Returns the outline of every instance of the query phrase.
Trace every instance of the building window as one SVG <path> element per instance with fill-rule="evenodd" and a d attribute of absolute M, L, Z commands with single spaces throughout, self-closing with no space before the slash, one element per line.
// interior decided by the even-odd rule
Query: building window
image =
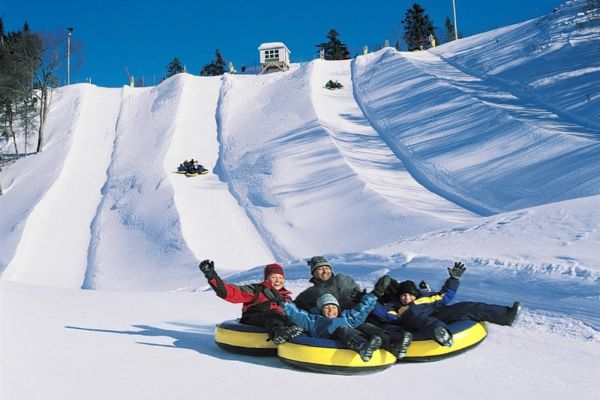
<path fill-rule="evenodd" d="M 275 60 L 279 60 L 279 49 L 274 49 L 272 50 L 265 50 L 265 60 L 268 61 Z"/>

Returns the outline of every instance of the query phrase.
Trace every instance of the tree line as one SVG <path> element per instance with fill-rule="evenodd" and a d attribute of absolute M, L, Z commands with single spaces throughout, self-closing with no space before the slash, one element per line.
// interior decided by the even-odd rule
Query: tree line
<path fill-rule="evenodd" d="M 407 45 L 408 51 L 421 50 L 431 46 L 431 37 L 435 42 L 440 43 L 436 34 L 436 29 L 432 21 L 426 13 L 424 8 L 419 3 L 414 3 L 411 7 L 406 10 L 402 23 L 404 30 L 403 38 Z M 347 44 L 343 43 L 339 38 L 339 34 L 335 29 L 331 29 L 326 36 L 328 40 L 315 45 L 318 48 L 317 55 L 326 60 L 341 60 L 350 58 L 350 52 Z M 200 76 L 217 76 L 226 73 L 226 62 L 218 49 L 215 52 L 215 60 L 210 63 L 203 66 L 200 72 Z M 167 65 L 165 79 L 182 72 L 186 69 L 178 57 L 174 57 Z M 449 42 L 455 40 L 455 28 L 449 17 L 446 17 L 444 24 L 444 42 Z M 397 41 L 395 48 L 400 51 L 400 45 Z M 242 72 L 246 69 L 242 66 Z"/>
<path fill-rule="evenodd" d="M 226 71 L 226 61 L 219 49 L 216 49 L 215 54 L 215 59 L 211 62 L 206 64 L 201 68 L 200 73 L 201 76 L 216 76 L 223 75 Z M 174 57 L 169 63 L 166 68 L 166 74 L 164 79 L 168 78 L 179 73 L 186 72 L 184 66 L 178 57 Z"/>
<path fill-rule="evenodd" d="M 64 38 L 57 34 L 41 34 L 32 32 L 28 24 L 24 24 L 21 30 L 5 33 L 2 17 L 0 20 L 0 133 L 5 140 L 10 140 L 16 156 L 27 151 L 30 142 L 35 141 L 36 152 L 42 151 L 44 143 L 44 126 L 52 95 L 52 88 L 58 86 L 59 80 L 57 73 L 66 60 Z M 431 43 L 431 38 L 437 39 L 433 22 L 418 3 L 414 3 L 412 7 L 406 10 L 402 24 L 404 28 L 404 39 L 409 51 L 427 48 Z M 349 47 L 339 39 L 339 34 L 334 28 L 327 33 L 327 41 L 316 45 L 318 55 L 327 60 L 338 60 L 350 58 Z M 225 73 L 227 63 L 218 48 L 215 52 L 215 59 L 201 68 L 200 76 L 217 76 Z M 179 58 L 176 57 L 167 65 L 165 79 L 178 73 L 184 72 L 185 68 Z M 446 33 L 444 38 L 446 42 L 454 40 L 454 27 L 448 16 L 445 22 Z M 23 148 L 19 148 L 18 137 L 25 139 Z M 396 48 L 400 50 L 399 43 Z"/>
<path fill-rule="evenodd" d="M 404 30 L 403 38 L 407 46 L 407 51 L 422 50 L 431 46 L 433 43 L 440 43 L 436 33 L 436 29 L 433 22 L 420 4 L 414 3 L 411 7 L 406 10 L 404 18 L 401 22 Z M 350 58 L 350 53 L 347 44 L 343 43 L 339 38 L 339 34 L 335 29 L 331 29 L 327 35 L 328 41 L 317 44 L 318 51 L 318 55 L 326 60 L 340 60 Z M 455 40 L 455 28 L 449 17 L 446 17 L 444 24 L 444 42 L 449 42 Z M 401 50 L 399 40 L 396 44 L 396 50 Z M 460 32 L 457 37 L 461 37 Z"/>
<path fill-rule="evenodd" d="M 5 32 L 3 19 L 0 17 L 0 133 L 3 139 L 11 141 L 15 157 L 26 153 L 30 141 L 35 143 L 35 152 L 41 152 L 44 144 L 44 127 L 52 96 L 52 88 L 58 85 L 58 69 L 63 65 L 65 58 L 64 39 L 57 34 L 41 34 L 33 32 L 26 21 L 21 30 L 10 32 Z M 18 138 L 24 139 L 22 148 L 20 148 Z"/>
<path fill-rule="evenodd" d="M 404 33 L 403 38 L 407 45 L 407 51 L 421 50 L 430 47 L 435 43 L 441 43 L 437 35 L 433 20 L 427 14 L 422 6 L 415 2 L 410 8 L 406 10 L 402 24 L 404 28 Z M 455 31 L 455 27 L 448 15 L 444 20 L 443 42 L 450 42 L 463 36 L 459 33 Z"/>

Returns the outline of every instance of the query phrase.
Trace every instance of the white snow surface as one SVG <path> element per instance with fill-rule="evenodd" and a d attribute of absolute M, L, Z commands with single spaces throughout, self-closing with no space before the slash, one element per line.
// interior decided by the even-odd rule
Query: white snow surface
<path fill-rule="evenodd" d="M 453 42 L 428 51 L 405 53 L 388 48 L 350 61 L 315 61 L 283 73 L 203 78 L 181 73 L 152 88 L 102 88 L 82 83 L 55 90 L 48 121 L 44 151 L 11 164 L 0 172 L 3 194 L 0 198 L 0 399 L 186 399 L 222 396 L 258 399 L 272 394 L 290 399 L 329 398 L 436 397 L 506 399 L 598 399 L 600 392 L 600 146 L 600 20 L 585 10 L 586 0 L 570 1 L 544 17 Z M 235 284 L 260 281 L 265 263 L 278 262 L 286 267 L 286 286 L 296 294 L 308 286 L 307 257 L 326 254 L 336 272 L 351 275 L 367 290 L 386 272 L 396 279 L 426 280 L 434 288 L 441 286 L 454 259 L 468 265 L 456 301 L 470 300 L 509 305 L 519 299 L 525 308 L 515 327 L 490 326 L 488 338 L 473 351 L 435 363 L 399 364 L 381 373 L 363 376 L 331 376 L 293 370 L 275 358 L 254 358 L 226 353 L 214 344 L 214 324 L 240 316 L 240 307 L 217 298 L 196 267 L 201 259 L 214 259 L 219 273 Z M 175 172 L 180 161 L 197 158 L 210 172 L 192 179 Z M 323 86 L 330 79 L 344 84 L 341 90 L 328 91 Z"/>

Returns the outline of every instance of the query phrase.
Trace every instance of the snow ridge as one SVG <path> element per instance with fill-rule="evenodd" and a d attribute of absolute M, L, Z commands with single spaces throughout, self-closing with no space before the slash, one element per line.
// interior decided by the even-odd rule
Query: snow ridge
<path fill-rule="evenodd" d="M 435 60 L 430 53 L 401 54 L 389 49 L 383 53 L 372 55 L 356 60 L 354 67 L 357 97 L 365 114 L 395 152 L 409 165 L 414 165 L 410 172 L 422 182 L 429 182 L 426 187 L 458 202 L 475 208 L 484 215 L 599 193 L 600 177 L 597 166 L 600 162 L 600 145 L 594 132 L 560 121 L 544 110 L 537 110 L 530 104 L 511 95 L 482 90 L 481 81 Z M 532 191 L 531 187 L 540 184 L 540 177 L 544 177 L 541 191 Z M 411 93 L 424 94 L 414 103 Z M 390 78 L 389 73 L 400 70 Z M 466 93 L 459 88 L 469 88 Z M 580 132 L 572 136 L 571 131 Z"/>

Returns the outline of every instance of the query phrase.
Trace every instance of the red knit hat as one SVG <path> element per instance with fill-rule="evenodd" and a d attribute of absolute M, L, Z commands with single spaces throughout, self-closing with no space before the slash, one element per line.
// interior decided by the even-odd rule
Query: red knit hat
<path fill-rule="evenodd" d="M 268 276 L 274 273 L 280 274 L 285 277 L 285 274 L 283 268 L 278 264 L 276 263 L 272 263 L 274 264 L 269 264 L 265 266 L 264 271 L 264 277 L 265 281 L 268 277 Z"/>

